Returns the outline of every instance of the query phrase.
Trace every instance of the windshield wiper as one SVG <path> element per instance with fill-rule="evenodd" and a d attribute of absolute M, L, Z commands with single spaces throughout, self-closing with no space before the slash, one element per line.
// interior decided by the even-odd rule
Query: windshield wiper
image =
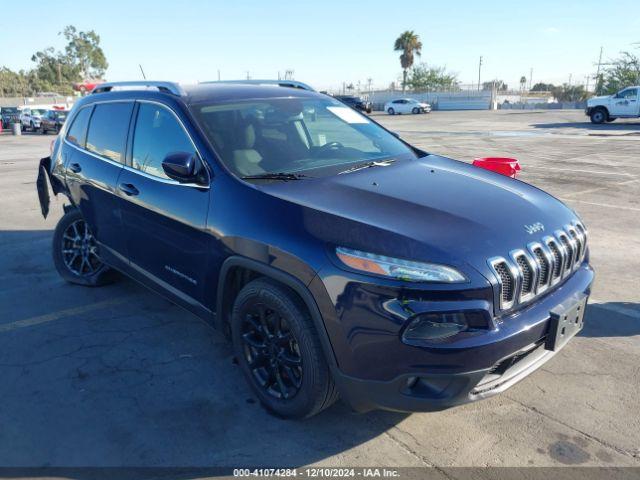
<path fill-rule="evenodd" d="M 386 166 L 390 165 L 396 161 L 395 159 L 389 159 L 382 161 L 371 161 L 366 163 L 360 164 L 340 172 L 337 174 L 345 174 L 364 169 L 381 166 Z"/>
<path fill-rule="evenodd" d="M 241 177 L 243 179 L 267 179 L 288 181 L 291 180 L 299 180 L 303 178 L 308 178 L 308 176 L 303 174 L 289 173 L 279 172 L 277 173 L 266 173 L 253 175 L 249 175 Z"/>

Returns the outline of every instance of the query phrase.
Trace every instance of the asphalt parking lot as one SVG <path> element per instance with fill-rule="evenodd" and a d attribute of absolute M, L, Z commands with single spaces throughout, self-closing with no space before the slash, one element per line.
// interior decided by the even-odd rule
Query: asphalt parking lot
<path fill-rule="evenodd" d="M 379 121 L 425 150 L 469 161 L 478 156 L 513 156 L 524 166 L 520 178 L 554 194 L 576 209 L 589 227 L 591 254 L 597 277 L 584 330 L 562 352 L 527 379 L 496 398 L 438 413 L 404 414 L 377 411 L 358 416 L 341 403 L 307 422 L 282 421 L 266 414 L 252 396 L 222 335 L 187 313 L 127 279 L 103 288 L 89 289 L 65 284 L 55 272 L 50 255 L 52 231 L 61 212 L 61 198 L 53 200 L 53 213 L 44 221 L 40 214 L 35 187 L 38 160 L 47 154 L 52 136 L 0 134 L 0 378 L 0 466 L 300 466 L 312 464 L 340 466 L 548 466 L 575 465 L 640 466 L 640 122 L 622 121 L 600 126 L 590 125 L 581 111 L 486 111 L 478 112 L 434 112 L 430 115 L 376 116 Z"/>

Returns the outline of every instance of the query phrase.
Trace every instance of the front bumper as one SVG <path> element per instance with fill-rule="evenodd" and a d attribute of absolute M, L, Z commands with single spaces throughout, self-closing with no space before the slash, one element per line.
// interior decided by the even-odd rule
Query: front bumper
<path fill-rule="evenodd" d="M 423 350 L 424 362 L 420 364 L 415 357 L 402 367 L 403 371 L 389 379 L 365 378 L 336 369 L 334 376 L 342 396 L 356 411 L 367 411 L 373 409 L 383 409 L 401 411 L 436 411 L 490 397 L 502 392 L 529 375 L 553 357 L 557 351 L 546 350 L 545 345 L 550 323 L 550 311 L 560 304 L 589 295 L 594 272 L 586 263 L 561 285 L 525 308 L 502 319 L 497 328 L 486 333 L 484 338 L 473 343 L 447 344 L 436 348 L 408 347 L 397 339 L 398 349 L 412 348 L 418 356 Z M 380 353 L 386 358 L 394 359 L 393 353 L 388 350 Z"/>

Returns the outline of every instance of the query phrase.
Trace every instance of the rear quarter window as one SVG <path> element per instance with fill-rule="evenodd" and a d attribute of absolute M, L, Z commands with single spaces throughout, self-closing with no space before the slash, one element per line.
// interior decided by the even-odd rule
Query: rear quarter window
<path fill-rule="evenodd" d="M 75 145 L 84 148 L 85 146 L 87 132 L 87 128 L 92 109 L 92 105 L 81 109 L 75 117 L 72 124 L 67 133 L 66 140 Z"/>
<path fill-rule="evenodd" d="M 133 102 L 116 102 L 112 103 L 97 104 L 94 109 L 89 125 L 89 129 L 87 134 L 86 145 L 87 150 L 119 163 L 124 163 L 124 152 L 127 134 L 133 106 Z"/>

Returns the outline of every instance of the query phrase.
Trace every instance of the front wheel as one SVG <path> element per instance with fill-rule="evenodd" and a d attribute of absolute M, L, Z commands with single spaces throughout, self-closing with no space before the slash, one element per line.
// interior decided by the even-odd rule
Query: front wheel
<path fill-rule="evenodd" d="M 98 252 L 98 248 L 95 238 L 81 214 L 80 210 L 74 209 L 66 213 L 59 221 L 54 232 L 53 241 L 53 258 L 55 267 L 62 278 L 68 282 L 88 286 L 98 286 L 111 282 L 114 272 L 101 261 Z"/>
<path fill-rule="evenodd" d="M 234 352 L 245 377 L 262 404 L 270 412 L 282 418 L 304 418 L 313 416 L 332 404 L 337 398 L 335 385 L 323 353 L 319 338 L 307 309 L 294 292 L 283 286 L 266 278 L 260 278 L 247 284 L 238 295 L 234 304 L 231 322 L 231 328 Z"/>
<path fill-rule="evenodd" d="M 602 108 L 598 108 L 591 112 L 590 117 L 592 123 L 597 124 L 601 124 L 605 122 L 606 121 L 608 116 L 606 111 Z"/>
<path fill-rule="evenodd" d="M 393 115 L 395 114 L 395 110 L 394 109 L 390 107 L 387 111 L 389 115 Z"/>
<path fill-rule="evenodd" d="M 414 114 L 418 114 L 420 113 L 420 109 L 418 107 L 414 107 L 412 110 L 413 115 Z"/>

